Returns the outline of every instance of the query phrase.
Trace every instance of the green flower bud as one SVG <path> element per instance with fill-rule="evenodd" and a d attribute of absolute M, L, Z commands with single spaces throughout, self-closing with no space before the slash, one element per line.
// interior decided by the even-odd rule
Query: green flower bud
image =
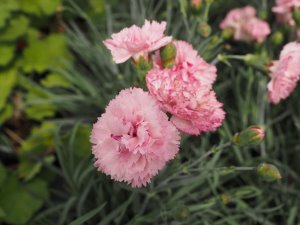
<path fill-rule="evenodd" d="M 281 45 L 284 39 L 284 36 L 282 32 L 276 31 L 278 32 L 276 32 L 272 35 L 271 40 L 273 45 L 277 46 Z"/>
<path fill-rule="evenodd" d="M 188 207 L 184 205 L 182 205 L 180 206 L 175 208 L 174 213 L 175 220 L 176 218 L 178 221 L 182 221 L 186 219 L 190 216 L 190 211 Z"/>
<path fill-rule="evenodd" d="M 254 145 L 258 145 L 259 144 L 264 140 L 265 132 L 261 127 L 257 126 L 251 126 L 246 129 L 234 135 L 233 139 L 232 140 L 233 144 L 240 146 Z"/>
<path fill-rule="evenodd" d="M 234 30 L 230 28 L 227 28 L 222 31 L 222 36 L 225 40 L 229 40 L 233 37 L 234 31 Z"/>
<path fill-rule="evenodd" d="M 176 53 L 176 46 L 172 42 L 160 49 L 160 54 L 164 68 L 172 68 L 175 63 Z"/>
<path fill-rule="evenodd" d="M 148 71 L 152 69 L 153 65 L 152 61 L 150 61 L 141 56 L 140 56 L 137 61 L 133 61 L 133 64 L 136 69 L 140 81 L 143 81 Z"/>
<path fill-rule="evenodd" d="M 198 27 L 198 31 L 202 37 L 203 36 L 205 38 L 209 37 L 212 31 L 211 27 L 208 25 L 210 24 L 208 24 L 204 22 L 205 23 L 200 23 Z"/>
<path fill-rule="evenodd" d="M 282 179 L 282 177 L 277 167 L 271 164 L 263 163 L 257 167 L 257 171 L 259 175 L 267 181 L 273 181 Z"/>
<path fill-rule="evenodd" d="M 232 200 L 232 196 L 231 196 L 227 194 L 222 194 L 220 197 L 221 202 L 225 205 L 229 204 Z"/>
<path fill-rule="evenodd" d="M 293 12 L 293 18 L 297 26 L 300 27 L 300 9 L 295 9 Z"/>

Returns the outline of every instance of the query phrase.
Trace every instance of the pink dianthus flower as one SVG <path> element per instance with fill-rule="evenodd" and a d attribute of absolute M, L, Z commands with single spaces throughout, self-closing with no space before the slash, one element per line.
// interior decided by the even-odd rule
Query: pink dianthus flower
<path fill-rule="evenodd" d="M 250 42 L 252 41 L 261 42 L 269 35 L 271 31 L 269 25 L 265 21 L 261 20 L 256 17 L 256 10 L 251 6 L 247 6 L 243 8 L 237 8 L 230 11 L 220 25 L 220 29 L 232 29 L 234 33 L 234 40 L 241 41 Z"/>
<path fill-rule="evenodd" d="M 176 51 L 175 65 L 169 69 L 162 68 L 159 56 L 157 53 L 155 60 L 154 68 L 147 73 L 146 80 L 149 91 L 158 101 L 163 110 L 173 114 L 171 120 L 177 128 L 184 132 L 189 134 L 198 135 L 202 132 L 213 131 L 217 129 L 223 122 L 225 114 L 222 108 L 222 103 L 217 101 L 215 94 L 212 90 L 212 84 L 215 80 L 217 75 L 215 66 L 206 63 L 189 44 L 183 41 L 175 41 Z"/>
<path fill-rule="evenodd" d="M 271 80 L 268 84 L 268 95 L 269 101 L 275 104 L 279 103 L 282 100 L 288 97 L 292 93 L 296 86 L 297 82 L 300 78 L 300 43 L 295 42 L 291 42 L 284 47 L 280 55 L 280 59 L 276 61 L 273 61 L 272 65 L 270 68 L 270 74 Z"/>
<path fill-rule="evenodd" d="M 168 119 L 165 113 L 160 110 L 158 105 L 154 98 L 148 93 L 138 88 L 132 88 L 121 91 L 117 97 L 110 102 L 106 109 L 106 111 L 93 126 L 91 141 L 93 145 L 92 150 L 94 156 L 96 160 L 95 165 L 99 170 L 108 175 L 114 180 L 127 182 L 133 187 L 140 187 L 146 185 L 154 175 L 165 166 L 167 162 L 175 157 L 179 149 L 179 132 Z"/>
<path fill-rule="evenodd" d="M 134 25 L 128 28 L 125 28 L 118 33 L 112 34 L 112 39 L 108 39 L 103 42 L 106 47 L 111 51 L 115 63 L 122 63 L 126 61 L 132 56 L 136 62 L 140 56 L 144 57 L 146 60 L 148 57 L 148 53 L 156 50 L 168 44 L 172 40 L 172 36 L 164 36 L 164 32 L 166 28 L 166 22 L 159 23 L 155 21 L 150 22 L 146 19 L 144 25 L 141 27 Z"/>
<path fill-rule="evenodd" d="M 276 13 L 278 22 L 290 25 L 290 26 L 294 26 L 295 24 L 295 22 L 293 18 L 292 11 L 300 8 L 300 0 L 276 0 L 276 6 L 272 8 L 273 12 L 275 12 Z"/>

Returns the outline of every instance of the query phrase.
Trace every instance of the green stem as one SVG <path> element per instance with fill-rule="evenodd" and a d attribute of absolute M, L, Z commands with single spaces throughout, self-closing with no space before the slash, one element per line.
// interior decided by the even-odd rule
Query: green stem
<path fill-rule="evenodd" d="M 231 141 L 213 148 L 207 152 L 201 157 L 195 161 L 189 166 L 192 167 L 197 164 L 205 160 L 210 156 L 217 153 L 218 152 L 219 152 L 224 149 L 232 145 Z"/>
<path fill-rule="evenodd" d="M 207 6 L 206 4 L 203 20 L 205 22 L 209 21 L 208 20 L 209 11 L 212 3 L 211 2 L 207 2 Z"/>

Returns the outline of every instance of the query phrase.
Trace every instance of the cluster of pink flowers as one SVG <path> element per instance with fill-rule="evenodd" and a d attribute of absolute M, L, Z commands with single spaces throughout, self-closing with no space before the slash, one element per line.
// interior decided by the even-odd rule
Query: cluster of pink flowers
<path fill-rule="evenodd" d="M 252 42 L 250 41 L 262 42 L 271 32 L 269 25 L 265 21 L 261 20 L 256 17 L 256 10 L 251 6 L 247 6 L 243 8 L 237 8 L 230 11 L 220 25 L 220 29 L 229 29 L 233 31 L 234 37 L 235 40 L 239 41 Z"/>
<path fill-rule="evenodd" d="M 286 45 L 280 55 L 280 59 L 272 62 L 269 68 L 271 80 L 267 86 L 268 92 L 268 97 L 269 101 L 275 104 L 288 97 L 292 93 L 296 86 L 300 75 L 300 50 L 299 43 L 293 42 Z M 256 10 L 251 6 L 247 6 L 243 8 L 237 8 L 230 11 L 220 25 L 220 29 L 226 29 L 233 32 L 235 40 L 248 42 L 252 41 L 261 42 L 269 35 L 271 31 L 269 25 L 265 22 L 257 18 L 256 17 Z M 293 18 L 293 10 L 300 10 L 300 0 L 277 0 L 276 5 L 272 10 L 277 14 L 277 18 L 280 23 L 287 24 L 294 27 L 296 24 Z M 300 29 L 298 29 L 297 34 L 300 38 Z"/>
<path fill-rule="evenodd" d="M 295 88 L 300 77 L 300 43 L 294 42 L 285 45 L 281 53 L 279 60 L 273 61 L 270 67 L 270 74 L 271 80 L 268 85 L 268 96 L 270 101 L 275 104 L 279 103 L 283 99 L 287 98 L 292 92 Z"/>
<path fill-rule="evenodd" d="M 146 20 L 142 27 L 132 26 L 112 35 L 112 39 L 105 40 L 104 44 L 111 52 L 115 63 L 121 63 L 132 57 L 137 64 L 140 57 L 154 65 L 146 75 L 146 83 L 150 92 L 146 92 L 139 88 L 131 88 L 121 91 L 119 95 L 109 103 L 105 112 L 94 125 L 91 137 L 92 147 L 96 167 L 105 174 L 110 175 L 112 179 L 126 182 L 134 187 L 144 186 L 165 166 L 167 162 L 175 157 L 179 150 L 180 137 L 178 129 L 189 134 L 197 135 L 202 132 L 213 131 L 220 127 L 225 116 L 221 103 L 217 99 L 212 87 L 217 75 L 216 67 L 205 62 L 189 44 L 183 41 L 175 41 L 171 43 L 177 48 L 174 57 L 174 65 L 170 68 L 164 68 L 160 54 L 161 48 L 172 42 L 172 37 L 163 35 L 166 28 L 166 22 L 159 23 L 155 21 L 150 22 Z M 166 113 L 172 113 L 170 120 Z"/>
<path fill-rule="evenodd" d="M 135 188 L 147 185 L 153 176 L 163 169 L 168 161 L 174 159 L 179 150 L 180 138 L 179 131 L 193 135 L 198 135 L 204 132 L 214 131 L 220 127 L 225 118 L 225 114 L 222 103 L 217 100 L 216 94 L 213 89 L 213 85 L 217 77 L 217 70 L 215 66 L 204 61 L 190 44 L 184 41 L 172 41 L 172 36 L 165 36 L 166 22 L 146 21 L 142 27 L 132 26 L 122 30 L 103 42 L 106 47 L 110 50 L 115 63 L 122 63 L 132 57 L 136 65 L 142 62 L 150 64 L 145 74 L 148 92 L 138 88 L 129 88 L 121 91 L 117 97 L 111 101 L 102 115 L 94 125 L 91 137 L 92 151 L 95 158 L 95 166 L 104 173 L 111 176 L 114 180 L 126 182 Z M 293 42 L 286 45 L 281 52 L 279 60 L 273 61 L 269 67 L 271 80 L 267 86 L 269 101 L 276 104 L 281 100 L 287 98 L 295 88 L 300 76 L 300 43 Z M 242 8 L 237 8 L 230 11 L 220 25 L 221 29 L 226 29 L 233 33 L 235 40 L 249 42 L 262 42 L 271 32 L 269 25 L 256 17 L 256 10 L 250 6 Z M 294 24 L 291 11 L 300 7 L 300 0 L 277 0 L 277 5 L 273 9 L 281 20 L 290 24 Z M 201 4 L 201 1 L 192 0 L 192 4 Z M 263 132 L 260 136 L 264 136 Z"/>
<path fill-rule="evenodd" d="M 277 18 L 280 23 L 289 24 L 287 25 L 293 26 L 295 25 L 295 21 L 294 21 L 292 13 L 294 12 L 292 11 L 300 8 L 300 0 L 276 0 L 276 5 L 277 6 L 273 7 L 273 13 L 274 11 L 277 15 Z"/>

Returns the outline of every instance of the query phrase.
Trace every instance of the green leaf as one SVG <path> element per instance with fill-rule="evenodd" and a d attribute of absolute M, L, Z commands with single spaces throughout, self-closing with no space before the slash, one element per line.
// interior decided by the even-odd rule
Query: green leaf
<path fill-rule="evenodd" d="M 28 181 L 32 179 L 41 171 L 42 167 L 42 162 L 39 162 L 33 161 L 24 157 L 23 156 L 23 160 L 21 157 L 21 161 L 18 168 L 18 173 L 19 177 L 24 178 L 25 181 Z M 54 156 L 51 155 L 44 158 L 44 161 L 49 164 L 53 163 L 55 160 Z"/>
<path fill-rule="evenodd" d="M 90 5 L 94 12 L 98 14 L 103 14 L 105 11 L 105 0 L 90 0 Z"/>
<path fill-rule="evenodd" d="M 1 29 L 4 25 L 5 26 L 7 20 L 10 16 L 12 11 L 18 10 L 19 6 L 18 0 L 1 0 L 0 3 L 0 27 Z"/>
<path fill-rule="evenodd" d="M 17 75 L 15 70 L 7 70 L 5 71 L 1 71 L 0 74 L 0 88 L 1 92 L 0 97 L 0 111 L 4 108 L 8 97 L 10 94 L 13 88 L 16 83 L 17 79 Z M 1 49 L 0 51 L 1 53 Z"/>
<path fill-rule="evenodd" d="M 40 87 L 40 86 L 28 79 L 22 76 L 20 76 L 20 80 L 19 84 L 23 87 L 27 89 L 29 92 L 25 100 L 25 110 L 24 110 L 27 116 L 32 119 L 40 120 L 46 117 L 50 117 L 54 115 L 56 111 L 56 107 L 51 103 L 47 102 L 46 101 L 52 98 L 52 95 L 44 89 Z"/>
<path fill-rule="evenodd" d="M 23 35 L 26 31 L 29 25 L 29 20 L 24 16 L 20 16 L 13 18 L 9 23 L 9 24 L 6 29 L 2 30 L 0 34 L 0 41 L 9 41 L 14 40 Z"/>
<path fill-rule="evenodd" d="M 100 212 L 106 204 L 105 202 L 104 204 L 103 204 L 99 207 L 89 212 L 73 221 L 68 225 L 81 225 L 85 223 L 85 222 L 89 220 Z"/>
<path fill-rule="evenodd" d="M 8 176 L 0 190 L 0 205 L 4 215 L 3 221 L 10 224 L 26 224 L 36 211 L 40 209 L 44 201 L 48 198 L 48 194 L 47 185 L 44 181 L 40 180 L 35 180 L 23 186 L 19 185 L 17 178 L 12 175 Z"/>
<path fill-rule="evenodd" d="M 7 104 L 9 105 L 6 105 L 2 111 L 0 111 L 0 126 L 7 120 L 12 117 L 13 113 L 13 106 L 11 104 Z"/>
<path fill-rule="evenodd" d="M 21 63 L 24 71 L 26 72 L 37 71 L 38 73 L 42 73 L 46 70 L 53 68 L 57 69 L 58 68 L 64 68 L 66 61 L 70 61 L 71 57 L 68 50 L 65 37 L 59 34 L 53 34 L 43 39 L 33 42 L 24 50 L 24 57 Z"/>
<path fill-rule="evenodd" d="M 4 66 L 6 65 L 13 59 L 15 50 L 15 46 L 13 45 L 6 44 L 6 45 L 1 44 L 0 47 L 0 66 Z"/>
<path fill-rule="evenodd" d="M 67 88 L 70 87 L 71 84 L 70 83 L 67 79 L 62 76 L 58 74 L 52 73 L 51 72 L 48 76 L 41 81 L 42 85 L 48 88 L 52 88 L 59 87 Z"/>
<path fill-rule="evenodd" d="M 42 153 L 54 147 L 54 137 L 56 133 L 58 128 L 57 128 L 56 124 L 48 122 L 44 122 L 40 127 L 34 128 L 32 130 L 30 137 L 23 142 L 20 149 L 19 154 L 21 155 L 25 155 L 29 153 L 33 153 L 37 154 L 38 153 Z"/>
<path fill-rule="evenodd" d="M 1 162 L 0 163 L 0 189 L 3 183 L 6 178 L 6 174 L 7 176 L 6 171 L 6 170 L 4 166 L 3 166 Z"/>
<path fill-rule="evenodd" d="M 87 156 L 91 154 L 91 145 L 89 140 L 90 140 L 91 127 L 90 125 L 86 125 L 82 124 L 84 125 L 80 125 L 76 131 L 75 136 L 74 136 L 72 145 L 73 145 L 75 155 L 80 158 L 86 157 Z"/>
<path fill-rule="evenodd" d="M 55 13 L 55 12 L 61 3 L 61 0 L 20 0 L 20 6 L 23 11 L 27 13 L 32 14 L 36 16 L 49 16 Z"/>

